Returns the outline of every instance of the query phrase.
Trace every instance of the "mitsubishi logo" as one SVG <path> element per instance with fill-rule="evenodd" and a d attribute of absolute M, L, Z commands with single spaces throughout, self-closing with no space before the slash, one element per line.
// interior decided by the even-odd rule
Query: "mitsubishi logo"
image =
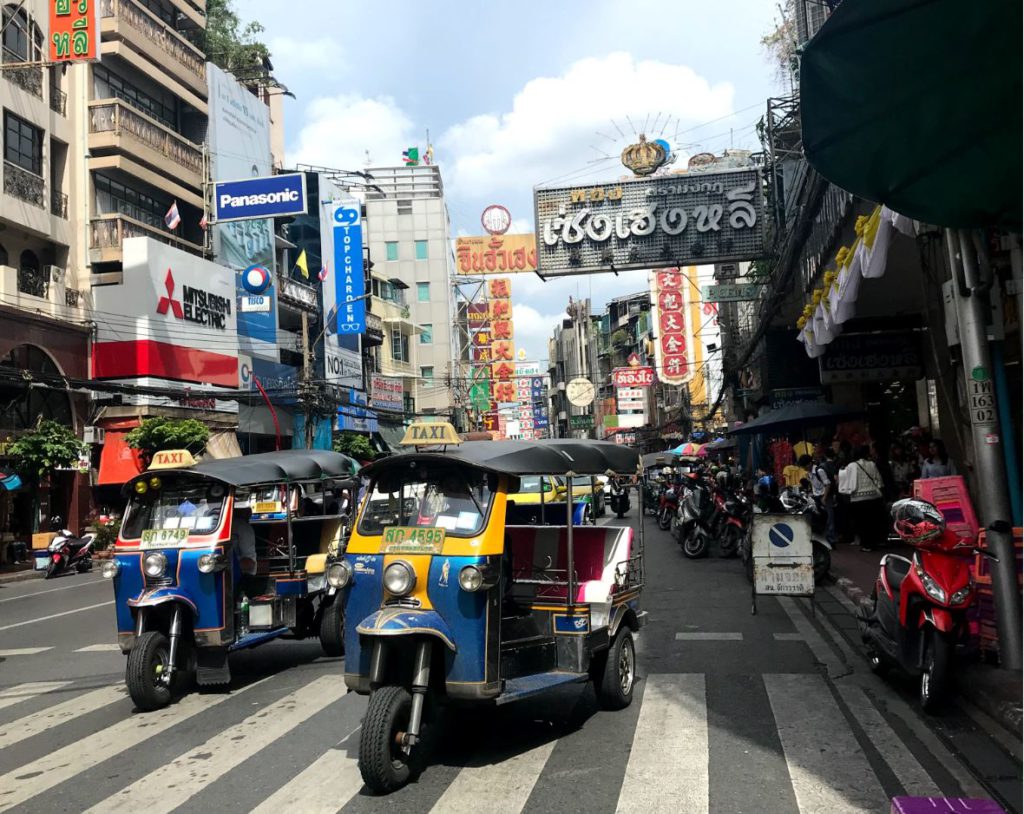
<path fill-rule="evenodd" d="M 166 315 L 169 307 L 175 317 L 182 320 L 184 316 L 182 305 L 180 301 L 174 299 L 174 294 L 175 282 L 169 267 L 167 273 L 165 280 L 166 296 L 161 296 L 158 302 L 157 309 L 157 313 L 161 315 Z"/>

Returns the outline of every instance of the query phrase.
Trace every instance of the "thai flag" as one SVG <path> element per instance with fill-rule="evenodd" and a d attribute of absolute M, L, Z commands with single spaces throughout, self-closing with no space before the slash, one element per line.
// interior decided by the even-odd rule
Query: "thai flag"
<path fill-rule="evenodd" d="M 165 215 L 165 223 L 168 229 L 174 230 L 180 225 L 181 219 L 176 201 L 174 201 Z"/>
<path fill-rule="evenodd" d="M 199 223 L 200 228 L 205 231 L 207 230 L 208 226 L 208 219 L 206 213 L 204 213 Z"/>
<path fill-rule="evenodd" d="M 320 270 L 317 275 L 319 281 L 323 282 L 327 279 L 329 271 L 327 262 L 324 262 Z"/>

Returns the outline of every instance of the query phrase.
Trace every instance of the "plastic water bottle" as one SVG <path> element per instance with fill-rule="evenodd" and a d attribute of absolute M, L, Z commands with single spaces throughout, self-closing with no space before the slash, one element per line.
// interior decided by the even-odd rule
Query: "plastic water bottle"
<path fill-rule="evenodd" d="M 239 607 L 240 614 L 239 631 L 240 635 L 246 635 L 249 631 L 249 598 L 244 594 Z"/>

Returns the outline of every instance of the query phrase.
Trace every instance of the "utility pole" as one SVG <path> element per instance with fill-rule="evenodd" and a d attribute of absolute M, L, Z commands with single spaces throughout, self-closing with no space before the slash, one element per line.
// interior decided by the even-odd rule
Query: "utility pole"
<path fill-rule="evenodd" d="M 991 565 L 1000 657 L 1003 668 L 1020 671 L 1022 665 L 1022 606 L 1016 571 L 1016 559 L 1012 536 L 1011 511 L 1003 459 L 1003 436 L 997 407 L 987 326 L 991 313 L 988 292 L 993 280 L 983 279 L 971 231 L 947 229 L 945 234 L 953 281 L 968 405 L 970 416 L 981 518 L 986 528 L 987 549 L 999 560 Z"/>
<path fill-rule="evenodd" d="M 300 398 L 302 402 L 304 411 L 304 448 L 312 449 L 314 434 L 313 418 L 314 416 L 313 405 L 315 389 L 311 381 L 311 351 L 309 339 L 308 314 L 304 309 L 301 314 L 301 333 L 303 364 L 302 373 L 302 384 L 300 388 Z"/>

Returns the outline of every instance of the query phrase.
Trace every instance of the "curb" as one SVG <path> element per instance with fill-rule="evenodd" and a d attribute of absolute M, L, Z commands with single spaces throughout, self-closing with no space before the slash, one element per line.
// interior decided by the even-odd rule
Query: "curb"
<path fill-rule="evenodd" d="M 1010 733 L 1018 737 L 1022 735 L 1022 712 L 1020 706 L 1014 703 L 992 697 L 989 693 L 983 691 L 970 695 L 959 691 L 961 700 L 979 709 Z M 871 599 L 848 578 L 840 577 L 836 579 L 836 585 L 857 607 L 871 608 Z"/>
<path fill-rule="evenodd" d="M 45 571 L 36 571 L 32 569 L 8 573 L 0 573 L 0 583 L 17 582 L 33 579 L 41 578 L 45 576 Z"/>

